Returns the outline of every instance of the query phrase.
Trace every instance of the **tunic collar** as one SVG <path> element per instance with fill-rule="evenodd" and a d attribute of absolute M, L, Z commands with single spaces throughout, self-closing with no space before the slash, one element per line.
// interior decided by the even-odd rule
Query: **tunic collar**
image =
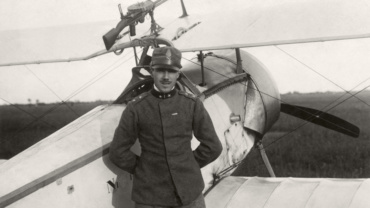
<path fill-rule="evenodd" d="M 167 93 L 163 93 L 158 91 L 153 88 L 151 91 L 151 94 L 155 97 L 161 99 L 165 99 L 173 97 L 176 94 L 177 90 L 175 88 L 171 90 L 171 91 Z"/>

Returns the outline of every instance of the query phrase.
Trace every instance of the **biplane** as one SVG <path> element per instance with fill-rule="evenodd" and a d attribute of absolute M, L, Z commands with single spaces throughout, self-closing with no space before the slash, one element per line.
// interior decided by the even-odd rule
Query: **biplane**
<path fill-rule="evenodd" d="M 136 97 L 152 88 L 153 82 L 148 68 L 152 47 L 174 46 L 191 57 L 183 68 L 176 87 L 201 99 L 209 113 L 224 148 L 220 158 L 202 169 L 206 186 L 204 190 L 207 207 L 363 207 L 369 207 L 370 179 L 276 178 L 262 144 L 263 137 L 277 120 L 282 112 L 352 137 L 358 137 L 360 130 L 357 126 L 324 111 L 289 104 L 281 101 L 279 91 L 267 67 L 253 55 L 241 49 L 254 47 L 366 38 L 370 36 L 369 6 L 363 1 L 324 1 L 290 2 L 269 7 L 238 7 L 244 2 L 236 2 L 231 11 L 227 7 L 231 2 L 221 1 L 196 2 L 184 1 L 150 0 L 118 7 L 120 21 L 112 26 L 105 21 L 83 25 L 66 25 L 44 29 L 5 32 L 9 38 L 1 45 L 0 67 L 24 65 L 87 61 L 114 54 L 120 57 L 129 52 L 134 57 L 135 65 L 131 69 L 131 80 L 112 104 L 99 106 L 12 158 L 0 163 L 0 207 L 133 207 L 130 194 L 133 180 L 131 175 L 113 165 L 108 158 L 109 147 L 116 126 L 127 103 Z M 271 177 L 230 176 L 254 146 L 258 148 Z M 196 11 L 200 4 L 224 4 L 223 11 L 214 9 L 214 13 L 192 15 L 190 11 Z M 132 148 L 133 153 L 140 154 L 140 144 L 136 143 Z M 101 3 L 103 10 L 112 3 Z M 194 138 L 191 148 L 196 148 L 197 142 Z M 96 12 L 90 10 L 92 18 Z M 357 94 L 348 92 L 352 97 Z"/>

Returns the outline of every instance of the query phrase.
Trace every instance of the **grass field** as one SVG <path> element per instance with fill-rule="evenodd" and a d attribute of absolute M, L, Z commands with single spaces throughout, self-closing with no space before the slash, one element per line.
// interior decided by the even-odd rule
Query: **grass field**
<path fill-rule="evenodd" d="M 362 92 L 358 96 L 361 100 L 354 98 L 348 99 L 328 112 L 346 120 L 360 127 L 361 131 L 359 138 L 353 138 L 303 121 L 282 113 L 278 121 L 264 137 L 263 141 L 266 151 L 276 175 L 283 177 L 322 177 L 359 178 L 370 177 L 370 106 L 370 92 Z M 0 106 L 0 158 L 10 158 L 21 151 L 87 112 L 103 102 L 93 103 L 74 103 L 69 108 L 65 105 L 51 104 L 37 106 L 32 105 Z M 281 96 L 284 102 L 318 109 L 322 109 L 327 105 L 340 97 L 342 93 L 314 93 L 312 94 L 287 94 Z M 233 175 L 264 176 L 269 176 L 257 149 L 253 149 Z M 42 116 L 40 120 L 34 121 L 38 116 Z M 342 97 L 339 102 L 346 98 Z"/>
<path fill-rule="evenodd" d="M 38 141 L 54 132 L 99 105 L 107 103 L 108 102 L 98 101 L 100 102 L 86 103 L 68 103 L 69 107 L 64 104 L 60 104 L 30 105 L 0 106 L 0 159 L 7 159 L 17 154 Z M 40 117 L 40 119 L 34 119 Z"/>

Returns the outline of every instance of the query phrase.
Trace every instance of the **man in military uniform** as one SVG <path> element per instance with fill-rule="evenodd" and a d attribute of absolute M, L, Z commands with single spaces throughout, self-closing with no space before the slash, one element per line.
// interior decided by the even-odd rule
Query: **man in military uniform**
<path fill-rule="evenodd" d="M 110 159 L 119 167 L 134 175 L 132 195 L 132 200 L 136 202 L 135 208 L 164 207 L 201 208 L 205 207 L 204 199 L 202 193 L 204 184 L 200 169 L 216 159 L 222 151 L 222 146 L 217 136 L 209 115 L 199 99 L 182 91 L 178 91 L 175 87 L 181 68 L 181 52 L 173 47 L 154 48 L 151 65 L 151 70 L 155 85 L 151 91 L 142 94 L 129 103 L 123 113 L 110 147 Z M 138 137 L 142 151 L 141 156 L 136 155 L 129 150 Z M 191 146 L 191 141 L 193 133 L 200 143 L 196 150 L 192 151 Z"/>

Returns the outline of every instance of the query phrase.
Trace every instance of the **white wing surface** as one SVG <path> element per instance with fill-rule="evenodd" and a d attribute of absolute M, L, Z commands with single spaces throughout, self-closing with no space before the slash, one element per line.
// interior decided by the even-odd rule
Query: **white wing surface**
<path fill-rule="evenodd" d="M 206 203 L 207 207 L 218 208 L 301 208 L 326 207 L 345 208 L 357 208 L 368 207 L 370 203 L 370 198 L 367 196 L 370 191 L 370 179 L 329 179 L 317 178 L 313 179 L 303 178 L 267 178 L 251 177 L 247 178 L 235 177 L 227 177 L 222 180 L 215 188 L 210 191 L 206 197 Z"/>
<path fill-rule="evenodd" d="M 217 12 L 197 18 L 192 17 L 181 19 L 171 25 L 179 25 L 177 29 L 187 22 L 187 28 L 200 22 L 197 26 L 187 32 L 173 43 L 183 51 L 211 50 L 231 48 L 236 48 L 251 47 L 298 43 L 314 42 L 347 39 L 370 37 L 370 8 L 367 1 L 360 0 L 361 1 L 298 1 L 277 5 L 270 7 L 255 7 L 236 11 L 224 9 Z M 172 37 L 168 35 L 168 30 L 163 36 L 171 40 L 175 35 L 177 30 L 172 31 Z M 234 7 L 231 3 L 229 7 Z"/>
<path fill-rule="evenodd" d="M 44 63 L 55 62 L 65 62 L 81 60 L 96 52 L 105 49 L 102 36 L 110 30 L 115 27 L 120 19 L 119 12 L 117 5 L 122 2 L 122 11 L 126 14 L 128 6 L 138 1 L 134 0 L 125 0 L 127 1 L 113 0 L 108 2 L 101 0 L 81 0 L 77 2 L 72 0 L 68 0 L 61 2 L 42 0 L 36 0 L 13 2 L 9 3 L 9 0 L 0 1 L 0 40 L 1 44 L 0 51 L 0 66 Z M 129 41 L 127 35 L 124 40 Z M 139 30 L 138 34 L 144 33 Z M 127 28 L 122 32 L 127 32 Z"/>
<path fill-rule="evenodd" d="M 72 61 L 77 58 L 82 58 L 104 48 L 102 37 L 106 31 L 112 28 L 115 22 L 99 22 L 101 23 L 81 24 L 32 29 L 0 31 L 0 38 L 2 42 L 0 49 L 1 63 L 8 63 L 11 65 L 14 63 L 21 64 L 30 62 L 34 62 L 36 63 L 48 60 L 50 62 L 65 62 Z"/>
<path fill-rule="evenodd" d="M 23 207 L 18 203 L 24 203 L 28 207 L 44 207 L 52 205 L 39 205 L 48 201 L 64 201 L 57 206 L 63 207 L 69 203 L 75 207 L 92 207 L 87 205 L 83 205 L 85 197 L 89 197 L 89 200 L 98 205 L 103 204 L 102 207 L 111 202 L 111 190 L 108 194 L 106 182 L 116 176 L 107 167 L 106 160 L 101 157 L 106 154 L 115 129 L 118 124 L 121 114 L 125 107 L 121 105 L 114 105 L 110 106 L 101 106 L 97 107 L 93 110 L 56 132 L 0 165 L 0 207 L 4 207 L 10 204 L 14 207 Z M 66 175 L 77 170 L 83 170 L 86 165 L 87 170 L 75 174 L 70 177 Z M 29 197 L 24 201 L 19 200 L 35 191 L 42 190 L 37 192 L 35 196 Z M 42 188 L 49 184 L 53 184 L 48 188 Z M 105 199 L 101 198 L 101 193 L 104 193 Z M 97 165 L 92 161 L 99 161 Z M 93 183 L 94 180 L 99 183 Z"/>
<path fill-rule="evenodd" d="M 365 0 L 352 1 L 346 0 L 335 1 L 331 0 L 321 1 L 286 1 L 267 7 L 263 5 L 265 1 L 259 1 L 253 4 L 249 1 L 234 3 L 222 0 L 214 1 L 213 5 L 218 5 L 217 10 L 215 6 L 205 6 L 204 2 L 189 0 L 185 2 L 189 16 L 184 18 L 178 18 L 181 14 L 180 2 L 172 0 L 163 4 L 155 10 L 154 14 L 158 24 L 166 29 L 160 32 L 160 37 L 173 40 L 176 47 L 183 51 L 212 50 L 231 48 L 253 47 L 273 45 L 324 41 L 359 38 L 365 38 L 370 36 L 370 4 Z M 35 63 L 42 62 L 46 60 L 57 61 L 72 61 L 82 59 L 94 53 L 104 50 L 102 36 L 111 29 L 115 27 L 119 19 L 114 22 L 88 23 L 65 26 L 48 27 L 44 29 L 14 30 L 0 32 L 0 37 L 2 41 L 0 65 L 27 63 L 31 61 Z M 150 19 L 146 17 L 146 25 L 138 25 L 137 37 L 150 29 L 149 23 Z M 120 43 L 130 40 L 127 36 Z M 116 12 L 118 17 L 118 11 L 115 7 L 111 12 Z M 211 4 L 211 0 L 205 2 Z M 125 14 L 127 8 L 123 8 Z"/>

